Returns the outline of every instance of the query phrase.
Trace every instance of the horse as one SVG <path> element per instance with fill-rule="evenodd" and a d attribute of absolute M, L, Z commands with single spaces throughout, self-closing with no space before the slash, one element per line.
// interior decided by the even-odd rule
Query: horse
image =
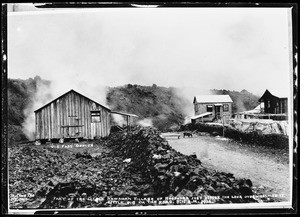
<path fill-rule="evenodd" d="M 191 137 L 192 137 L 192 133 L 188 132 L 184 132 L 183 135 L 184 139 L 186 137 L 184 136 Z"/>

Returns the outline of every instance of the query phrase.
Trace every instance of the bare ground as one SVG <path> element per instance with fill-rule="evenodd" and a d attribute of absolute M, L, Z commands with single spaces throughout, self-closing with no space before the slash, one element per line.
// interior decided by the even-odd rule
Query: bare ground
<path fill-rule="evenodd" d="M 288 151 L 286 150 L 277 150 L 270 148 L 266 148 L 262 146 L 248 145 L 220 137 L 206 136 L 199 136 L 195 135 L 191 138 L 169 138 L 168 141 L 173 148 L 182 153 L 188 155 L 194 152 L 201 161 L 203 166 L 213 170 L 231 173 L 237 178 L 245 178 L 250 179 L 253 183 L 253 189 L 256 194 L 263 195 L 274 196 L 276 201 L 288 201 L 290 196 L 290 175 Z"/>

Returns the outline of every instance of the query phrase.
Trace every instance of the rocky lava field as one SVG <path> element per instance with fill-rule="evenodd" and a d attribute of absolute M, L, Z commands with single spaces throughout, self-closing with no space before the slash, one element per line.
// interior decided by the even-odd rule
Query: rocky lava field
<path fill-rule="evenodd" d="M 254 203 L 258 202 L 253 196 L 251 179 L 237 179 L 230 173 L 211 171 L 202 166 L 200 160 L 194 155 L 184 155 L 171 148 L 166 140 L 160 136 L 160 132 L 152 128 L 137 128 L 129 132 L 114 132 L 107 138 L 99 140 L 65 144 L 59 148 L 57 144 L 49 144 L 37 146 L 31 145 L 23 145 L 9 148 L 9 201 L 11 209 L 32 208 L 36 209 L 51 208 L 76 208 L 99 207 L 144 206 L 217 203 Z"/>

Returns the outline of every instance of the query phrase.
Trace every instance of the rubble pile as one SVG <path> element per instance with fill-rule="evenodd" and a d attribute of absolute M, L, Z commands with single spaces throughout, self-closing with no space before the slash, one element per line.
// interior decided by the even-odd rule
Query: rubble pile
<path fill-rule="evenodd" d="M 233 174 L 213 171 L 209 171 L 201 165 L 200 161 L 195 155 L 187 156 L 176 151 L 169 146 L 166 140 L 159 136 L 159 132 L 152 128 L 133 129 L 130 133 L 116 132 L 106 139 L 94 141 L 94 147 L 101 147 L 101 153 L 93 153 L 94 149 L 83 152 L 75 152 L 68 149 L 56 149 L 45 146 L 14 147 L 9 150 L 9 190 L 10 208 L 70 208 L 93 207 L 145 205 L 160 205 L 154 201 L 146 202 L 141 198 L 170 198 L 175 197 L 184 198 L 197 197 L 197 203 L 201 203 L 207 197 L 214 196 L 209 203 L 227 203 L 256 202 L 251 198 L 252 192 L 252 184 L 250 180 L 236 180 Z M 185 204 L 191 203 L 188 200 Z M 136 202 L 137 197 L 140 202 Z"/>
<path fill-rule="evenodd" d="M 116 155 L 132 159 L 130 166 L 131 170 L 136 173 L 140 173 L 149 183 L 152 183 L 154 191 L 152 196 L 157 197 L 197 197 L 216 196 L 220 198 L 217 202 L 256 202 L 250 197 L 253 193 L 251 189 L 252 185 L 251 180 L 247 179 L 238 180 L 234 178 L 233 174 L 220 172 L 209 171 L 201 165 L 201 161 L 194 155 L 188 156 L 182 154 L 171 148 L 165 139 L 159 136 L 159 132 L 152 128 L 144 128 L 139 130 L 135 130 L 125 135 L 120 133 L 116 134 L 112 137 L 110 147 L 112 147 Z"/>
<path fill-rule="evenodd" d="M 127 171 L 128 164 L 124 163 L 122 157 L 115 156 L 114 153 L 107 150 L 99 153 L 93 158 L 91 153 L 86 152 L 82 153 L 76 153 L 67 149 L 53 149 L 42 146 L 32 146 L 10 150 L 9 167 L 9 190 L 10 208 L 70 208 L 111 206 L 113 205 L 103 198 L 109 197 L 142 196 L 143 190 L 134 184 L 142 179 L 138 176 Z M 143 188 L 145 189 L 151 185 L 144 185 Z M 87 198 L 93 196 L 93 198 Z"/>
<path fill-rule="evenodd" d="M 54 185 L 61 181 L 65 181 L 65 176 L 68 172 L 70 168 L 70 164 L 66 164 L 64 163 L 72 160 L 71 154 L 66 151 L 58 150 L 49 150 L 45 148 L 27 146 L 29 147 L 17 147 L 8 149 L 10 157 L 8 158 L 9 166 L 9 195 L 11 207 L 20 208 L 26 207 L 26 203 L 29 201 L 35 201 L 36 205 L 38 203 L 36 199 L 43 197 L 49 192 Z"/>

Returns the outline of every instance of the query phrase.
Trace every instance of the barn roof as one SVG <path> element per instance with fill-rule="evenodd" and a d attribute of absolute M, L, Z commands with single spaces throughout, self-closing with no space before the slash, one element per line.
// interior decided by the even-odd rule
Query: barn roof
<path fill-rule="evenodd" d="M 282 94 L 283 93 L 279 93 L 279 91 L 271 90 L 270 92 L 267 88 L 266 90 L 259 100 L 260 101 L 265 97 L 268 95 L 270 95 L 277 98 L 288 98 L 287 96 Z"/>
<path fill-rule="evenodd" d="M 78 95 L 87 99 L 104 108 L 109 111 L 111 111 L 111 109 L 107 108 L 109 107 L 104 106 L 97 102 L 83 95 L 72 89 L 71 90 L 60 96 L 51 101 L 38 109 L 33 112 L 36 112 L 46 107 L 56 100 L 61 98 L 70 93 L 73 92 Z"/>
<path fill-rule="evenodd" d="M 233 102 L 230 96 L 228 95 L 199 95 L 194 97 L 194 104 L 195 102 L 200 103 L 222 103 L 229 102 L 227 103 Z"/>
<path fill-rule="evenodd" d="M 126 116 L 137 117 L 139 117 L 137 115 L 133 114 L 126 113 L 122 112 L 115 111 L 111 111 L 112 114 L 118 114 Z"/>

